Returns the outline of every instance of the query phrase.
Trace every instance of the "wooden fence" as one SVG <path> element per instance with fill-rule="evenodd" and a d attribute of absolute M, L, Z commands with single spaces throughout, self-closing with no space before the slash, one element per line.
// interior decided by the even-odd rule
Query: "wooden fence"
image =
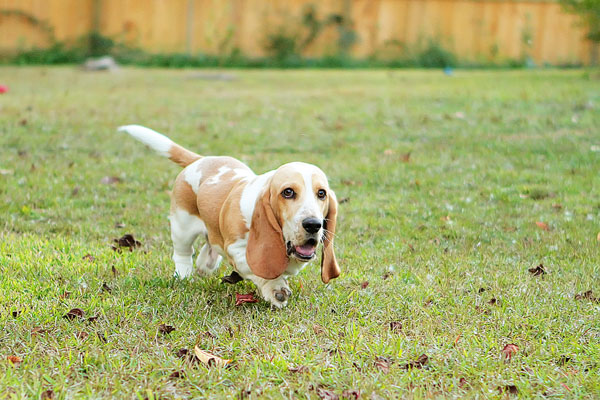
<path fill-rule="evenodd" d="M 570 63 L 589 63 L 593 45 L 585 39 L 585 30 L 576 16 L 566 13 L 556 1 L 546 0 L 0 0 L 0 51 L 5 52 L 49 44 L 54 40 L 72 41 L 91 30 L 152 52 L 200 52 L 216 54 L 239 49 L 244 55 L 257 56 L 264 55 L 269 35 L 283 32 L 287 35 L 307 31 L 302 17 L 312 6 L 317 21 L 325 22 L 335 17 L 344 22 L 346 33 L 351 33 L 356 38 L 349 51 L 355 56 L 362 57 L 375 54 L 386 58 L 423 45 L 430 40 L 436 41 L 463 59 L 497 61 L 520 58 L 527 54 L 537 63 L 565 64 Z M 315 40 L 303 49 L 305 55 L 321 55 L 335 52 L 340 38 L 340 25 L 328 24 L 320 30 Z"/>

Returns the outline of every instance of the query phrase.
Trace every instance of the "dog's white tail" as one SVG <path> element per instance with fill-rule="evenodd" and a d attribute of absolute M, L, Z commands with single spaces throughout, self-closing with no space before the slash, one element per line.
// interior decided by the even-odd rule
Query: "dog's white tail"
<path fill-rule="evenodd" d="M 183 167 L 185 167 L 197 160 L 201 158 L 201 156 L 180 146 L 167 137 L 151 129 L 138 125 L 126 125 L 118 128 L 118 131 L 126 132 L 155 151 L 159 154 L 170 159 L 172 161 Z"/>

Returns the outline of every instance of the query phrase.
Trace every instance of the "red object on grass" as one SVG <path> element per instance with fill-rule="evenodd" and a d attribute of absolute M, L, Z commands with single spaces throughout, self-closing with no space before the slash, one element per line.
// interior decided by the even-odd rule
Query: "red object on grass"
<path fill-rule="evenodd" d="M 0 85 L 0 94 L 6 93 L 8 90 L 8 86 L 4 85 Z"/>

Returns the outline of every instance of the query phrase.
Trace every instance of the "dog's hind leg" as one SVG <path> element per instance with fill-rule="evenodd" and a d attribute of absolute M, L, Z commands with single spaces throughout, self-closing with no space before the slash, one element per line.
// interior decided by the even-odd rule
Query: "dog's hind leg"
<path fill-rule="evenodd" d="M 171 236 L 174 248 L 173 259 L 176 266 L 175 276 L 181 278 L 186 278 L 191 276 L 193 272 L 193 264 L 192 260 L 193 248 L 193 244 L 198 235 L 206 233 L 206 227 L 202 220 L 198 217 L 190 214 L 186 211 L 182 209 L 175 209 L 169 217 L 171 228 Z"/>
<path fill-rule="evenodd" d="M 217 271 L 220 264 L 222 260 L 222 258 L 212 247 L 208 242 L 202 247 L 196 260 L 196 265 L 198 269 L 198 273 L 203 276 L 208 276 L 213 274 Z"/>

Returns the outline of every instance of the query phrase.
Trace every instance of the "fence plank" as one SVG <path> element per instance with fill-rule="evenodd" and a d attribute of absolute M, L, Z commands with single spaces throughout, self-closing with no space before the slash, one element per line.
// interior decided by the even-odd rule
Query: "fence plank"
<path fill-rule="evenodd" d="M 358 39 L 352 48 L 353 56 L 364 57 L 375 54 L 386 57 L 397 56 L 407 49 L 418 50 L 430 40 L 435 40 L 463 59 L 475 61 L 516 59 L 528 54 L 536 63 L 586 63 L 590 60 L 591 43 L 585 40 L 585 30 L 578 22 L 578 17 L 565 13 L 556 1 L 546 0 L 320 0 L 119 0 L 100 0 L 99 28 L 102 34 L 152 52 L 228 53 L 236 49 L 249 56 L 264 56 L 268 36 L 280 32 L 307 34 L 307 27 L 302 25 L 302 15 L 310 6 L 314 7 L 319 20 L 324 21 L 331 15 L 350 13 L 352 27 Z M 0 10 L 19 10 L 52 26 L 57 40 L 71 41 L 92 30 L 94 18 L 94 0 L 0 0 Z M 0 52 L 6 52 L 36 46 L 49 46 L 50 39 L 43 29 L 14 14 L 8 15 L 0 14 Z M 305 55 L 318 56 L 335 52 L 339 36 L 338 30 L 332 25 L 322 29 L 318 37 L 305 50 Z"/>

